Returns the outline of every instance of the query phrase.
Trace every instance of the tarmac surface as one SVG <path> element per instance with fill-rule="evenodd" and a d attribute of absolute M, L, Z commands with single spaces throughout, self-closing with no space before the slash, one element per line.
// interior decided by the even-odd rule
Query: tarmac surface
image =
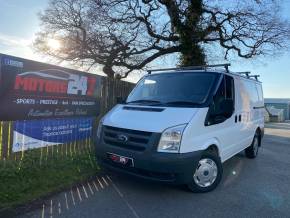
<path fill-rule="evenodd" d="M 173 186 L 150 182 L 123 175 L 113 173 L 109 173 L 99 176 L 94 180 L 52 197 L 43 203 L 41 207 L 19 217 L 93 217 L 110 218 L 114 217 L 123 218 L 137 218 L 166 217 L 170 218 L 185 217 L 290 217 L 290 123 L 280 124 L 271 123 L 273 124 L 267 124 L 266 133 L 262 143 L 262 147 L 259 151 L 259 155 L 255 160 L 247 159 L 242 152 L 224 163 L 224 173 L 222 181 L 218 188 L 212 192 L 204 194 L 196 194 L 189 192 L 186 188 L 178 186 Z"/>

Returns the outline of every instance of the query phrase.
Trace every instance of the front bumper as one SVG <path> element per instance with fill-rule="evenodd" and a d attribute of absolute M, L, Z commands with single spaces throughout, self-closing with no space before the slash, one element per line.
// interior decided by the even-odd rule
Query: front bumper
<path fill-rule="evenodd" d="M 158 140 L 152 140 L 156 142 L 150 145 L 149 148 L 144 151 L 134 151 L 123 147 L 110 145 L 106 144 L 103 140 L 99 140 L 101 141 L 96 145 L 96 155 L 100 166 L 106 168 L 135 176 L 149 180 L 162 182 L 174 184 L 185 184 L 189 183 L 192 179 L 193 173 L 196 168 L 202 154 L 202 152 L 198 151 L 187 153 L 179 154 L 165 153 L 161 153 L 157 152 L 157 144 Z M 108 157 L 107 153 L 111 153 L 131 158 L 134 160 L 134 167 L 125 166 L 121 164 L 111 161 Z"/>

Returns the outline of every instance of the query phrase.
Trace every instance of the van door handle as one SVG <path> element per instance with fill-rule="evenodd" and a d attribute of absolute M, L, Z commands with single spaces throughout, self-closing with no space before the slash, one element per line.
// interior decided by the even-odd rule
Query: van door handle
<path fill-rule="evenodd" d="M 238 120 L 238 116 L 236 115 L 235 115 L 235 122 L 236 124 Z"/>
<path fill-rule="evenodd" d="M 241 119 L 242 117 L 240 113 L 239 118 L 239 122 L 241 122 Z"/>

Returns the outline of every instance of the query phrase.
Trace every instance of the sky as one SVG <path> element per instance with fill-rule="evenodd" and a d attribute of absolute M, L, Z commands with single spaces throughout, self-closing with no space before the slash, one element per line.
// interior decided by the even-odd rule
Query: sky
<path fill-rule="evenodd" d="M 38 16 L 38 13 L 44 10 L 48 4 L 48 0 L 0 0 L 0 53 L 12 55 L 44 62 L 49 62 L 49 60 L 35 53 L 31 45 L 35 37 L 35 35 L 40 29 L 40 24 Z M 239 60 L 231 62 L 232 66 L 230 69 L 234 71 L 250 71 L 255 74 L 260 74 L 260 80 L 263 82 L 264 96 L 268 98 L 290 98 L 290 49 L 284 53 L 284 54 L 272 57 L 268 57 L 260 58 L 249 61 L 239 59 Z M 290 19 L 290 0 L 285 0 L 283 4 L 284 16 Z M 138 80 L 138 76 L 134 75 L 130 80 Z M 163 66 L 162 67 L 166 66 L 166 62 Z"/>

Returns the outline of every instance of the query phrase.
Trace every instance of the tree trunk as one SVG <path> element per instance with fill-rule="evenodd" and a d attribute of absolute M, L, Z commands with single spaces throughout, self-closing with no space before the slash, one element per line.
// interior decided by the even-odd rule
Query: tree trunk
<path fill-rule="evenodd" d="M 183 66 L 197 66 L 204 65 L 206 64 L 204 51 L 203 50 L 197 43 L 192 42 L 192 39 L 191 42 L 182 44 L 180 61 L 180 65 Z"/>
<path fill-rule="evenodd" d="M 115 101 L 115 92 L 114 88 L 115 76 L 114 78 L 115 73 L 112 68 L 111 66 L 105 65 L 104 64 L 103 71 L 107 76 L 106 81 L 107 98 L 106 100 L 109 107 L 110 108 L 114 106 L 116 102 Z"/>
<path fill-rule="evenodd" d="M 198 42 L 200 41 L 199 36 L 202 31 L 202 27 L 200 27 L 200 21 L 203 11 L 202 6 L 202 0 L 191 0 L 190 3 L 184 24 L 178 28 L 180 37 L 181 51 L 180 65 L 185 66 L 189 66 L 206 65 L 206 60 L 205 62 L 206 57 L 203 49 Z"/>
<path fill-rule="evenodd" d="M 103 71 L 108 77 L 113 79 L 114 77 L 115 72 L 113 71 L 112 67 L 106 65 L 103 67 Z"/>

